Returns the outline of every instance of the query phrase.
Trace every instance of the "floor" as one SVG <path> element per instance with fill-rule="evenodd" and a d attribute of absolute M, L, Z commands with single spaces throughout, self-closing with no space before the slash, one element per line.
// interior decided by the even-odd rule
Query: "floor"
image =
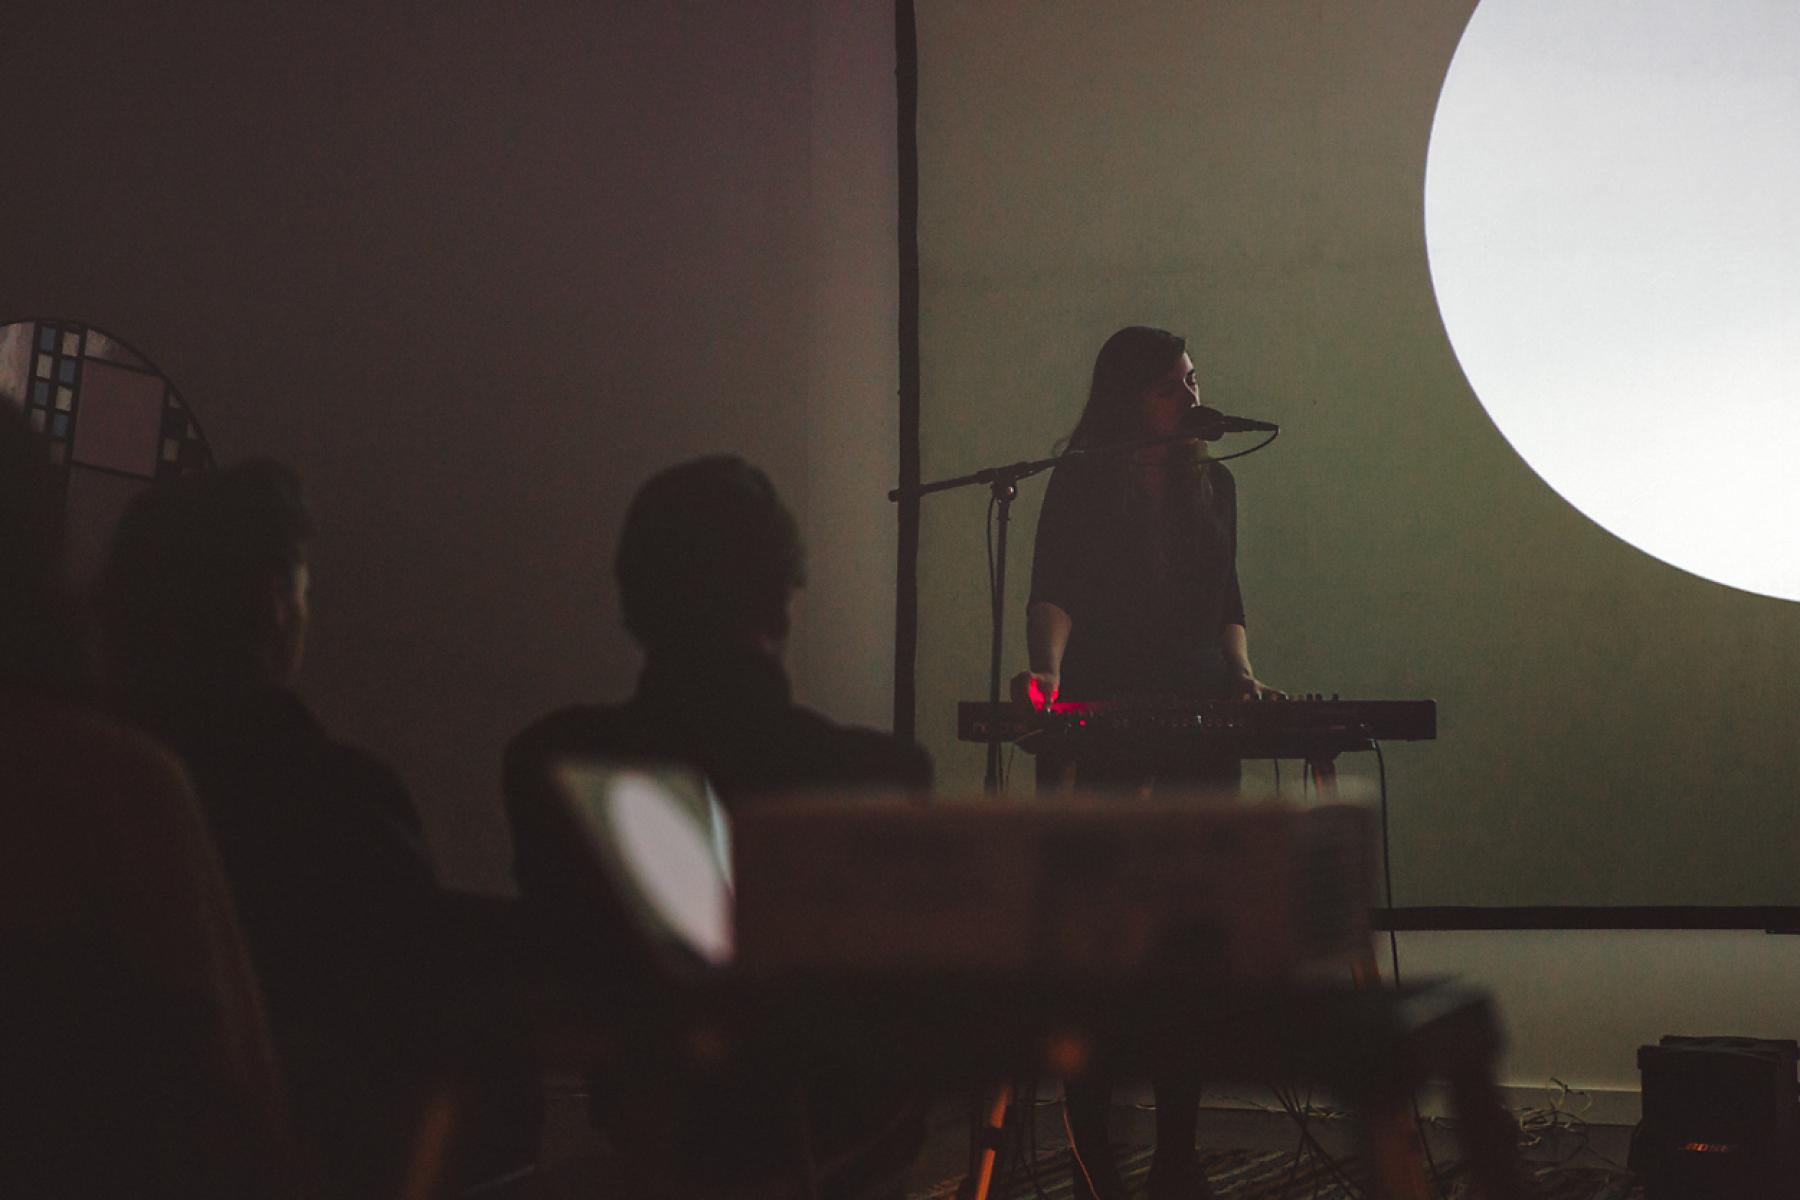
<path fill-rule="evenodd" d="M 587 1125 L 585 1092 L 577 1079 L 550 1081 L 543 1163 L 543 1193 L 557 1200 L 584 1200 L 616 1194 L 607 1165 L 610 1152 L 604 1140 Z M 1521 1151 L 1530 1165 L 1559 1164 L 1591 1168 L 1596 1179 L 1608 1182 L 1595 1196 L 1623 1195 L 1622 1172 L 1629 1148 L 1630 1128 L 1589 1125 L 1528 1112 Z M 964 1173 L 969 1159 L 970 1100 L 950 1100 L 937 1104 L 928 1115 L 926 1142 L 909 1170 L 882 1194 L 897 1197 L 921 1194 Z M 1297 1119 L 1278 1108 L 1243 1107 L 1254 1101 L 1220 1098 L 1239 1107 L 1203 1108 L 1196 1138 L 1201 1148 L 1273 1149 L 1294 1150 L 1300 1141 Z M 1032 1105 L 1032 1125 L 1015 1127 L 1015 1146 L 1035 1135 L 1038 1158 L 1055 1154 L 1058 1164 L 1066 1144 L 1060 1099 L 1052 1092 Z M 1306 1126 L 1326 1154 L 1352 1156 L 1358 1149 L 1358 1125 L 1353 1119 L 1320 1103 L 1312 1107 Z M 1154 1111 L 1144 1102 L 1115 1105 L 1112 1140 L 1124 1144 L 1148 1145 L 1154 1141 Z M 1455 1132 L 1445 1123 L 1428 1123 L 1428 1146 L 1435 1161 L 1453 1162 L 1456 1152 Z"/>

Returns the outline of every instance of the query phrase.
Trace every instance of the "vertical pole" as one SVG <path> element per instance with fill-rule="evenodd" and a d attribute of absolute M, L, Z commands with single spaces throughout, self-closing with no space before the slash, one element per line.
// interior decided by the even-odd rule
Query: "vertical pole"
<path fill-rule="evenodd" d="M 898 245 L 899 286 L 898 305 L 899 378 L 898 413 L 898 483 L 901 488 L 916 488 L 920 480 L 920 282 L 918 238 L 917 51 L 914 0 L 895 0 L 896 87 L 897 91 Z M 898 526 L 893 727 L 896 735 L 910 741 L 915 737 L 918 594 L 917 583 L 920 500 L 910 493 L 899 500 L 897 507 Z"/>
<path fill-rule="evenodd" d="M 997 508 L 997 527 L 992 596 L 989 696 L 989 730 L 984 791 L 995 796 L 1001 791 L 1002 740 L 1000 729 L 1001 704 L 1000 687 L 1004 638 L 1005 589 L 1010 506 L 1017 493 L 1016 486 L 1009 481 L 999 481 L 992 485 Z"/>

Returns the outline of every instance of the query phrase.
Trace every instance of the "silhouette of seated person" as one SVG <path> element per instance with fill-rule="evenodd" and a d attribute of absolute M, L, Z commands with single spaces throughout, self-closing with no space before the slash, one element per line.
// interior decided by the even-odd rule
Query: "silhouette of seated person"
<path fill-rule="evenodd" d="M 308 515 L 295 474 L 279 464 L 261 460 L 157 487 L 133 502 L 118 527 L 102 577 L 100 601 L 107 690 L 119 710 L 179 752 L 194 780 L 265 995 L 300 1134 L 317 1153 L 338 1195 L 392 1195 L 427 1092 L 442 1080 L 448 1059 L 469 1052 L 466 1029 L 451 1030 L 446 1007 L 491 955 L 466 938 L 425 847 L 420 819 L 402 781 L 379 759 L 330 737 L 294 690 L 309 627 Z M 499 1160 L 534 1156 L 539 1084 L 522 1073 L 484 1098 L 496 1109 L 478 1118 L 453 1174 L 482 1176 Z"/>
<path fill-rule="evenodd" d="M 550 771 L 563 759 L 685 764 L 706 774 L 729 813 L 778 792 L 821 787 L 926 790 L 931 762 L 919 747 L 873 730 L 844 727 L 794 703 L 782 662 L 792 598 L 805 579 L 803 547 L 794 520 L 763 473 L 735 456 L 697 459 L 666 470 L 644 483 L 627 510 L 614 565 L 626 627 L 646 652 L 635 694 L 621 704 L 581 704 L 551 713 L 515 736 L 505 754 L 504 790 L 514 837 L 516 880 L 564 952 L 567 969 L 581 983 L 612 998 L 659 986 L 654 967 L 623 921 L 598 930 L 589 870 L 566 836 L 551 792 Z M 721 1183 L 775 1177 L 793 1168 L 791 1115 L 777 1083 L 757 1076 L 712 1081 L 674 1104 L 674 1156 L 693 1179 Z M 898 1098 L 876 1080 L 809 1080 L 809 1117 L 821 1154 L 862 1137 L 895 1115 Z M 592 1116 L 603 1129 L 641 1131 L 645 1119 L 637 1082 L 595 1078 Z M 632 1131 L 614 1142 L 640 1144 L 649 1139 Z M 847 1175 L 826 1190 L 855 1189 Z"/>
<path fill-rule="evenodd" d="M 738 458 L 722 456 L 691 461 L 663 471 L 641 487 L 627 511 L 615 563 L 625 626 L 646 652 L 635 694 L 622 704 L 582 704 L 552 712 L 517 735 L 506 749 L 504 787 L 515 840 L 515 876 L 526 897 L 554 902 L 565 890 L 574 864 L 548 818 L 547 768 L 562 757 L 687 764 L 706 774 L 729 811 L 770 793 L 821 787 L 885 786 L 922 791 L 930 785 L 931 765 L 923 750 L 884 733 L 839 725 L 794 703 L 782 659 L 790 628 L 790 601 L 805 581 L 804 552 L 795 522 L 764 474 Z"/>
<path fill-rule="evenodd" d="M 302 1175 L 286 1138 L 284 1103 L 259 995 L 211 843 L 181 766 L 164 748 L 92 711 L 72 602 L 61 580 L 59 489 L 38 439 L 15 409 L 0 401 L 0 632 L 0 892 L 0 1063 L 0 1109 L 9 1115 L 0 1148 L 0 1194 L 23 1196 L 267 1197 L 295 1195 Z"/>

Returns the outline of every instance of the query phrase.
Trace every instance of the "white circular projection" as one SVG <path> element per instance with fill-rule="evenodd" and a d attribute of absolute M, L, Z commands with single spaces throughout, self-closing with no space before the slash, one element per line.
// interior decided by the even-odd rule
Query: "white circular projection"
<path fill-rule="evenodd" d="M 1639 549 L 1696 575 L 1757 593 L 1800 600 L 1800 4 L 1793 0 L 1481 0 L 1451 63 L 1435 117 L 1425 175 L 1425 230 L 1431 272 L 1444 324 L 1466 377 L 1502 434 L 1554 490 L 1596 523 Z"/>

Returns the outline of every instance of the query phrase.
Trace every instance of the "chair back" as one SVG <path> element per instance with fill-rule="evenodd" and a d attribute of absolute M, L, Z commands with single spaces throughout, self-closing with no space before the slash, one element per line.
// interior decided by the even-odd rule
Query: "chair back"
<path fill-rule="evenodd" d="M 0 816 L 0 955 L 7 983 L 0 990 L 0 1079 L 9 1123 L 0 1144 L 0 1192 L 7 1194 L 106 1194 L 255 1197 L 297 1195 L 302 1177 L 259 991 L 202 815 L 179 762 L 151 741 L 77 708 L 29 694 L 0 692 Z"/>

